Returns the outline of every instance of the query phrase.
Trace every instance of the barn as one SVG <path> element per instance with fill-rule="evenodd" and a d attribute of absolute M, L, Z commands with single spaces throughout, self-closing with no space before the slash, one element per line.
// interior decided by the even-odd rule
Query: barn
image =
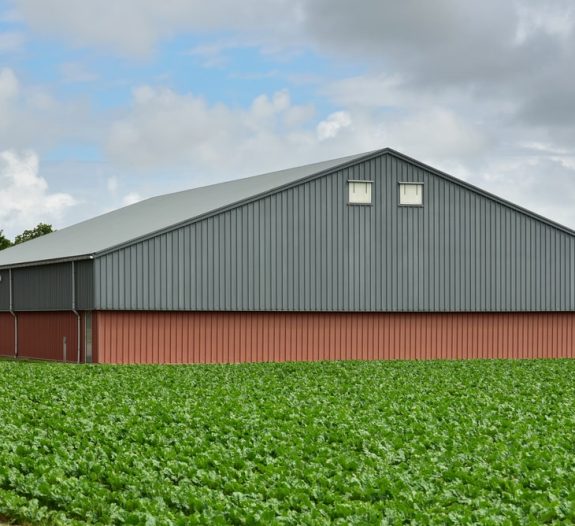
<path fill-rule="evenodd" d="M 571 357 L 575 356 L 575 232 L 393 150 L 385 149 L 151 198 L 0 252 L 0 355 L 79 362 L 110 363 L 224 363 L 266 361 L 357 359 L 441 359 Z"/>

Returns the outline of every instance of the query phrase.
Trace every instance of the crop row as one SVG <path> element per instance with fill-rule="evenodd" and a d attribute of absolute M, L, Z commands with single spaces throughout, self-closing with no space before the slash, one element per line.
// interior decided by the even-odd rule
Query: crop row
<path fill-rule="evenodd" d="M 28 524 L 144 524 L 148 525 L 229 524 L 559 524 L 575 522 L 575 361 L 349 362 L 212 366 L 88 366 L 0 361 L 0 515 Z"/>

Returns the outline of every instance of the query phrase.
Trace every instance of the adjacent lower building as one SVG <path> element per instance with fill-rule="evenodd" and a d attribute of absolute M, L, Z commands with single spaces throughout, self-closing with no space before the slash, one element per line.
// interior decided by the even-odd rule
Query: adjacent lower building
<path fill-rule="evenodd" d="M 261 361 L 355 359 L 429 359 L 573 357 L 575 353 L 575 232 L 388 148 L 376 151 L 151 198 L 0 252 L 0 355 L 79 362 L 114 363 L 227 363 Z"/>

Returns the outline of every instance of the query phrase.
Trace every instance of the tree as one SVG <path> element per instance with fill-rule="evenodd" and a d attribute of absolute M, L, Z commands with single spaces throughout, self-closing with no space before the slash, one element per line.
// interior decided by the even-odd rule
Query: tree
<path fill-rule="evenodd" d="M 2 250 L 12 246 L 12 242 L 7 238 L 4 235 L 2 230 L 0 230 L 0 250 Z"/>
<path fill-rule="evenodd" d="M 15 237 L 14 245 L 15 245 L 37 238 L 50 233 L 54 232 L 52 225 L 47 224 L 43 223 L 39 223 L 34 229 L 30 230 L 26 230 L 21 234 Z"/>

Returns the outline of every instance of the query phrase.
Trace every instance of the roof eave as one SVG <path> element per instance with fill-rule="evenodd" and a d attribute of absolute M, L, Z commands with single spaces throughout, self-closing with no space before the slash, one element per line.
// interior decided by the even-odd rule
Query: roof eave
<path fill-rule="evenodd" d="M 17 268 L 33 267 L 53 264 L 70 262 L 75 261 L 80 261 L 89 260 L 94 258 L 94 254 L 86 254 L 82 255 L 72 256 L 67 257 L 47 259 L 43 260 L 39 260 L 29 261 L 11 264 L 0 264 L 0 270 L 14 269 Z"/>

